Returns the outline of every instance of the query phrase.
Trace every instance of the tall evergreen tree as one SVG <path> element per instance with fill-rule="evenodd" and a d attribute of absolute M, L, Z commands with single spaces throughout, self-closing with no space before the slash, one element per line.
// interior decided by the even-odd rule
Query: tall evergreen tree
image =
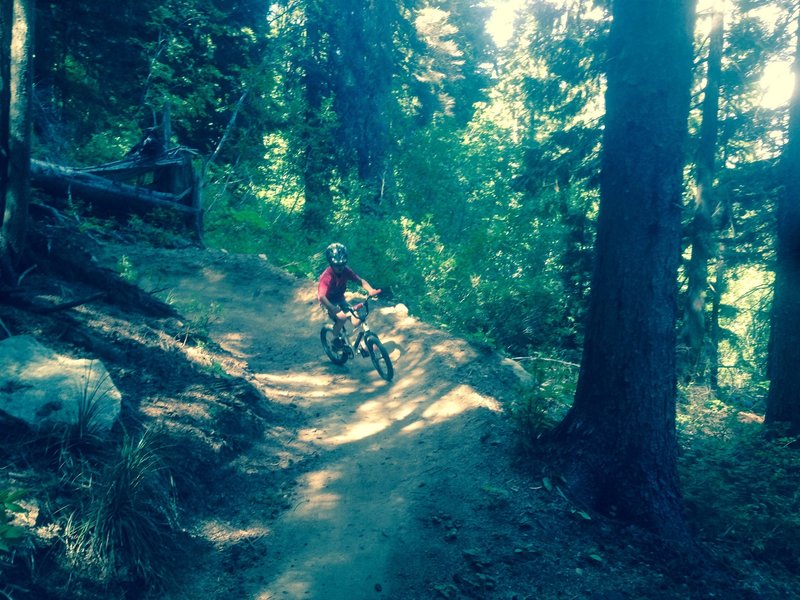
<path fill-rule="evenodd" d="M 800 344 L 800 29 L 798 29 L 794 67 L 795 75 L 795 89 L 791 100 L 787 142 L 780 162 L 780 175 L 783 185 L 778 197 L 775 276 L 768 372 L 770 383 L 765 421 L 768 426 L 788 424 L 788 434 L 795 435 L 800 434 Z"/>
<path fill-rule="evenodd" d="M 333 167 L 332 155 L 334 150 L 327 118 L 326 99 L 330 94 L 330 84 L 327 74 L 327 62 L 330 51 L 327 32 L 330 13 L 325 2 L 311 0 L 306 4 L 305 19 L 305 45 L 302 63 L 303 80 L 302 85 L 305 97 L 302 124 L 299 135 L 302 155 L 302 174 L 304 193 L 303 226 L 306 231 L 316 233 L 325 230 L 333 205 L 330 183 Z"/>
<path fill-rule="evenodd" d="M 620 0 L 613 4 L 613 18 L 607 63 L 608 84 L 601 170 L 601 201 L 597 230 L 596 253 L 583 357 L 574 404 L 554 434 L 570 449 L 565 462 L 565 475 L 573 490 L 597 508 L 650 528 L 673 540 L 687 540 L 678 480 L 675 417 L 676 380 L 675 369 L 676 276 L 679 256 L 682 173 L 690 94 L 694 8 L 693 0 L 660 0 L 646 4 L 637 0 Z"/>
<path fill-rule="evenodd" d="M 712 16 L 712 25 L 709 40 L 709 50 L 706 62 L 706 77 L 699 139 L 697 149 L 695 169 L 695 196 L 694 211 L 690 230 L 691 256 L 687 266 L 687 289 L 684 301 L 683 322 L 680 340 L 685 347 L 687 355 L 681 366 L 685 376 L 705 376 L 709 354 L 706 350 L 706 293 L 708 286 L 708 265 L 713 255 L 712 244 L 714 202 L 713 197 L 719 123 L 719 105 L 724 35 L 724 20 L 722 11 L 715 11 Z"/>

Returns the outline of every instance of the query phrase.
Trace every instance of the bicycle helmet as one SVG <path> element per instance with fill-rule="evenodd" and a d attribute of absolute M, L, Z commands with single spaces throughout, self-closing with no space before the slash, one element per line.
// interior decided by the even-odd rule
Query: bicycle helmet
<path fill-rule="evenodd" d="M 347 264 L 348 257 L 346 248 L 343 244 L 337 243 L 332 243 L 325 249 L 325 255 L 328 262 L 331 266 L 343 266 Z"/>

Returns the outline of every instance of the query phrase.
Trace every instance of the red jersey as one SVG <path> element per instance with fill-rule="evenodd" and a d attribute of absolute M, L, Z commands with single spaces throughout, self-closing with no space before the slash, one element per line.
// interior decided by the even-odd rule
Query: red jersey
<path fill-rule="evenodd" d="M 320 277 L 318 285 L 318 298 L 327 297 L 329 301 L 335 304 L 343 300 L 348 281 L 352 281 L 360 284 L 362 280 L 351 268 L 345 267 L 341 274 L 337 275 L 330 266 L 323 271 Z"/>

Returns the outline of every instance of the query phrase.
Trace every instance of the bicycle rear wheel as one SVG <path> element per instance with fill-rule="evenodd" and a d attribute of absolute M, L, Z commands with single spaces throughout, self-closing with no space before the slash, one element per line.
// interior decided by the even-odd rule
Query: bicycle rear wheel
<path fill-rule="evenodd" d="M 331 362 L 337 365 L 341 365 L 348 361 L 348 357 L 347 348 L 344 346 L 338 350 L 333 348 L 333 342 L 336 337 L 333 333 L 333 325 L 327 324 L 322 327 L 320 334 L 320 339 L 325 353 Z"/>
<path fill-rule="evenodd" d="M 370 354 L 373 365 L 381 377 L 387 381 L 391 381 L 394 374 L 393 366 L 388 352 L 376 335 L 373 334 L 368 336 L 365 342 Z"/>

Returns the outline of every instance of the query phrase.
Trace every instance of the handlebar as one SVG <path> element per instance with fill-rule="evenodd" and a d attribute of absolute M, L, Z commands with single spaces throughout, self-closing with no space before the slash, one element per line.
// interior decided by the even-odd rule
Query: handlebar
<path fill-rule="evenodd" d="M 350 307 L 350 311 L 354 316 L 358 317 L 357 312 L 367 304 L 367 310 L 369 310 L 368 307 L 369 300 L 373 300 L 378 298 L 381 293 L 382 289 L 377 289 L 374 294 L 369 295 L 364 301 Z"/>

